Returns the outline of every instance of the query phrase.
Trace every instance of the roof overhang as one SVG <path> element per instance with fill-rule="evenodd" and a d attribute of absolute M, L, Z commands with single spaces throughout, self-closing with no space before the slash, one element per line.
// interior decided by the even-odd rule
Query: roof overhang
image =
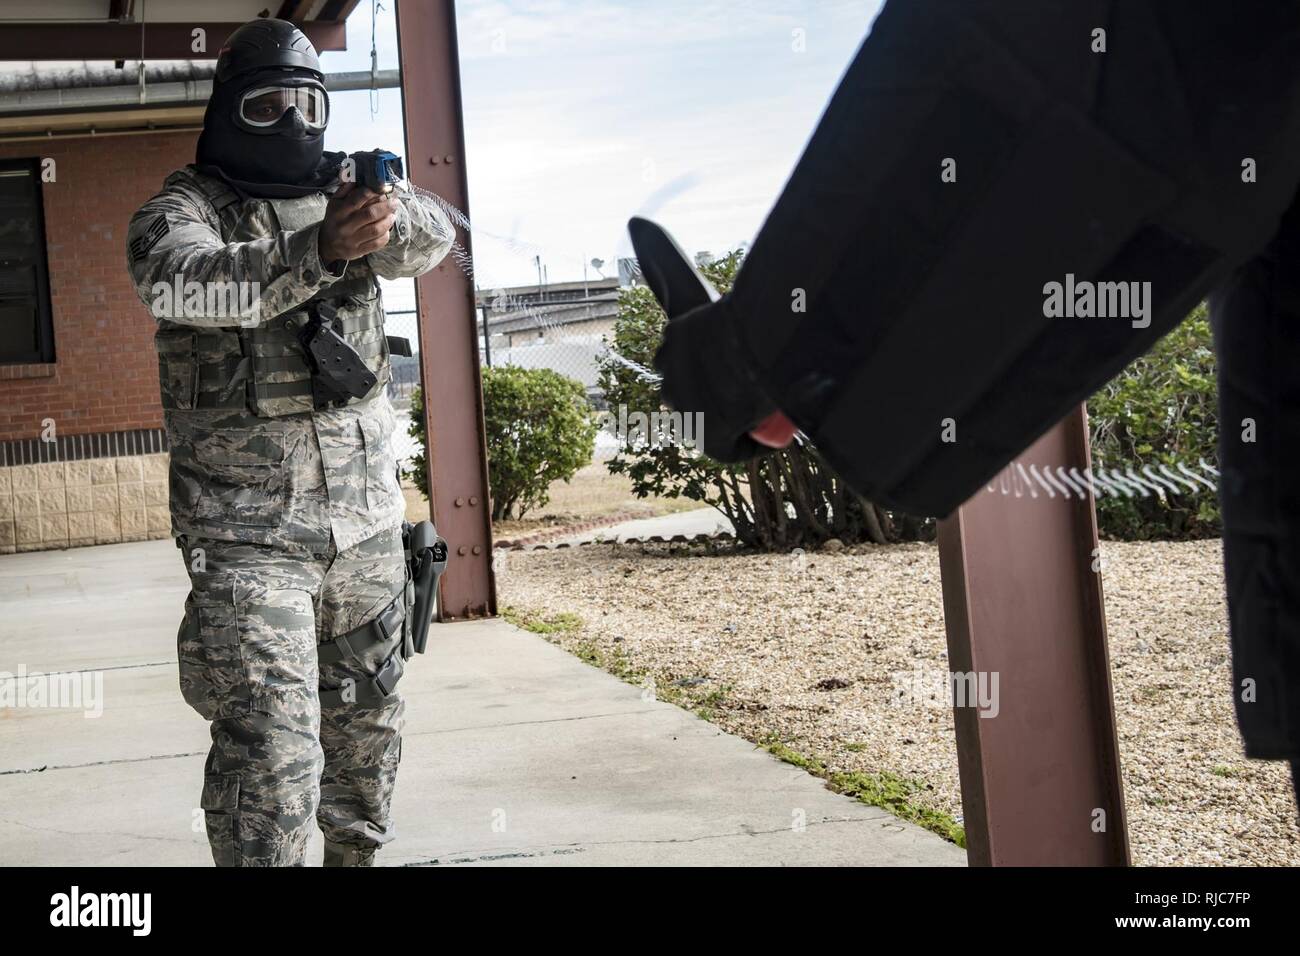
<path fill-rule="evenodd" d="M 47 61 L 107 61 L 107 65 L 164 60 L 215 60 L 226 38 L 240 25 L 259 16 L 273 16 L 296 22 L 320 52 L 346 49 L 346 19 L 360 0 L 224 0 L 219 4 L 205 0 L 9 0 L 0 5 L 0 61 L 28 61 L 8 68 L 22 70 Z M 42 104 L 45 108 L 0 110 L 0 141 L 39 139 L 67 136 L 118 135 L 129 132 L 196 130 L 201 126 L 206 102 L 191 95 L 169 95 L 156 85 L 141 85 L 137 102 L 105 105 L 75 102 L 64 106 Z M 212 20 L 215 11 L 224 19 Z"/>
<path fill-rule="evenodd" d="M 41 117 L 25 116 L 0 116 L 0 142 L 40 140 L 73 136 L 119 135 L 126 132 L 187 131 L 197 132 L 202 126 L 204 106 L 180 106 L 54 114 Z"/>
<path fill-rule="evenodd" d="M 0 8 L 0 60 L 84 60 L 215 59 L 224 40 L 238 25 L 265 14 L 295 21 L 319 51 L 346 50 L 345 21 L 360 0 L 224 0 L 219 5 L 207 0 L 151 0 L 144 4 L 131 0 L 7 0 Z M 215 10 L 220 12 L 222 20 L 211 19 Z"/>

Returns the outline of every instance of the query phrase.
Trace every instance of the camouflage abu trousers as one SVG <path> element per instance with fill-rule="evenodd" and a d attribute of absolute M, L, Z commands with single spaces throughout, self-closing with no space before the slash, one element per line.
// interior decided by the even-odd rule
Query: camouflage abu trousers
<path fill-rule="evenodd" d="M 214 860 L 218 866 L 303 865 L 313 817 L 325 835 L 328 859 L 368 863 L 375 849 L 393 838 L 390 803 L 400 756 L 405 704 L 397 691 L 378 701 L 322 704 L 319 690 L 355 686 L 374 676 L 392 651 L 377 643 L 356 656 L 318 665 L 318 646 L 377 618 L 405 588 L 405 566 L 400 529 L 393 528 L 346 550 L 314 554 L 265 545 L 180 537 L 192 585 L 178 639 L 181 690 L 187 702 L 211 723 L 212 746 L 207 759 L 201 801 Z"/>

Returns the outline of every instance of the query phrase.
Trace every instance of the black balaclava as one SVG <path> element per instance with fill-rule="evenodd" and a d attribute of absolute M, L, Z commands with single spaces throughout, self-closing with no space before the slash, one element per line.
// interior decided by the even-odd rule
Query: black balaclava
<path fill-rule="evenodd" d="M 253 128 L 242 122 L 237 114 L 242 95 L 261 86 L 314 86 L 324 93 L 323 76 L 316 54 L 307 37 L 290 22 L 267 18 L 252 21 L 235 30 L 219 53 L 216 73 L 197 148 L 196 165 L 201 172 L 219 176 L 248 196 L 273 198 L 305 195 L 320 190 L 337 178 L 337 170 L 343 154 L 323 151 L 324 129 L 309 128 L 298 110 L 292 107 L 271 127 Z"/>

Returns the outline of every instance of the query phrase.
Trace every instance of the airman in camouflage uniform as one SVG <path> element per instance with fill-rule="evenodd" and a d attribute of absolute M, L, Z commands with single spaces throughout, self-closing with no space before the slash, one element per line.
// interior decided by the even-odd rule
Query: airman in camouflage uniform
<path fill-rule="evenodd" d="M 212 724 L 201 802 L 217 865 L 301 865 L 314 817 L 326 837 L 326 864 L 370 865 L 375 849 L 392 839 L 390 804 L 400 754 L 404 703 L 393 686 L 409 651 L 408 586 L 400 526 L 405 512 L 391 444 L 396 418 L 387 396 L 389 351 L 377 278 L 422 275 L 445 255 L 455 233 L 441 210 L 400 188 L 388 199 L 348 183 L 327 201 L 342 156 L 320 149 L 328 105 L 314 51 L 302 33 L 283 21 L 258 20 L 237 30 L 221 53 L 197 163 L 173 174 L 130 222 L 128 264 L 139 294 L 157 318 L 161 390 L 171 448 L 170 495 L 173 526 L 192 584 L 178 638 L 180 681 L 185 700 Z M 297 331 L 322 313 L 378 379 L 366 395 L 325 403 Z"/>

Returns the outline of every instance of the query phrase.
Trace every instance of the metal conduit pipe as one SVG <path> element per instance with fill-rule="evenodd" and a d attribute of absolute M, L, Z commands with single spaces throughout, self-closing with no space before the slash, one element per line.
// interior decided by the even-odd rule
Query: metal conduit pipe
<path fill-rule="evenodd" d="M 211 93 L 212 79 L 200 79 L 147 83 L 147 72 L 144 87 L 128 84 L 14 90 L 0 93 L 0 115 L 111 108 L 146 104 L 156 107 L 206 103 Z M 368 71 L 359 71 L 325 75 L 325 86 L 330 92 L 396 88 L 401 84 L 400 69 L 378 71 L 374 76 Z"/>

